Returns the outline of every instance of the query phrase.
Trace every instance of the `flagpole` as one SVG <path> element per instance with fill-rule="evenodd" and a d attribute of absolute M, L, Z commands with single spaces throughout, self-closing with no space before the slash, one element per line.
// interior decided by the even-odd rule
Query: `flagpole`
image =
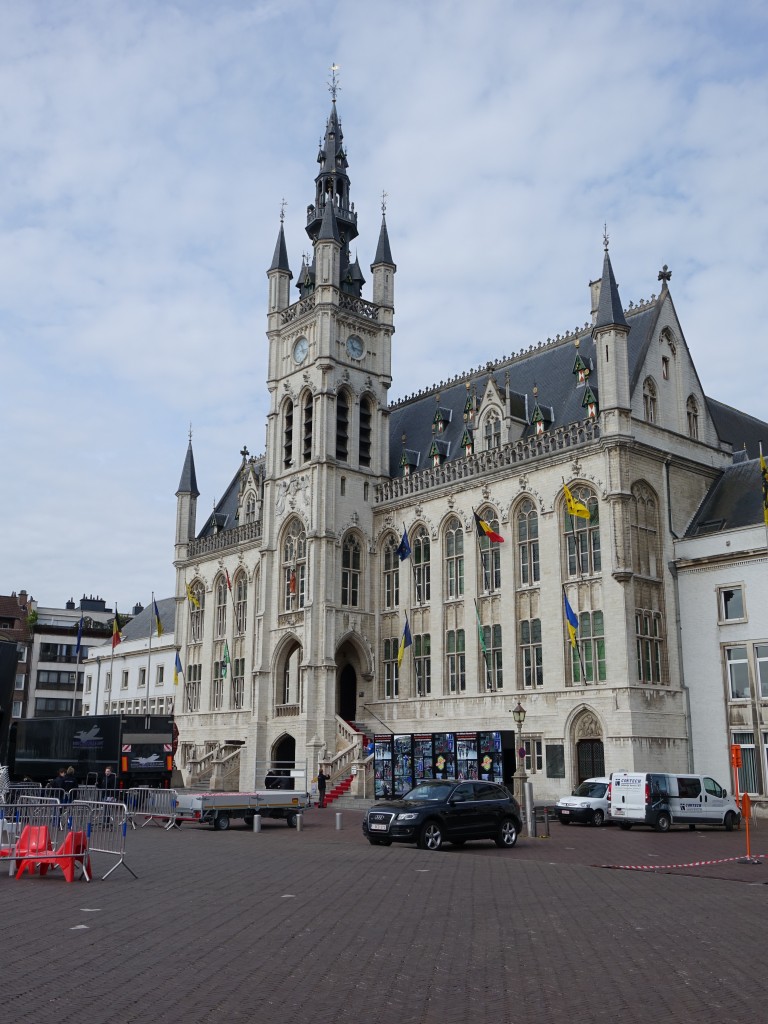
<path fill-rule="evenodd" d="M 115 629 L 119 630 L 119 623 L 117 607 L 115 602 L 115 621 L 113 625 L 113 632 L 111 640 L 110 678 L 110 695 L 109 700 L 110 704 L 112 701 L 114 682 L 114 655 L 115 645 L 114 641 Z"/>
<path fill-rule="evenodd" d="M 481 540 L 476 526 L 475 532 L 480 559 L 483 579 L 484 593 L 490 593 L 490 580 L 489 578 L 491 557 L 490 559 L 491 543 L 488 539 L 489 562 L 488 576 L 486 572 L 486 565 L 483 556 L 483 550 L 481 547 Z M 476 523 L 478 518 L 473 506 L 472 513 Z"/>
<path fill-rule="evenodd" d="M 480 631 L 484 628 L 480 619 L 478 603 L 476 597 L 474 600 L 478 629 L 478 636 L 480 640 L 480 644 L 486 669 L 486 690 L 493 689 L 492 682 L 493 684 L 492 675 L 488 659 L 488 653 L 485 644 L 484 636 L 480 639 Z"/>
<path fill-rule="evenodd" d="M 77 697 L 79 669 L 81 661 L 82 642 L 82 626 L 83 620 L 82 599 L 80 605 L 81 616 L 78 625 L 78 633 L 76 657 L 75 684 L 72 705 L 72 716 L 74 717 L 76 713 L 76 701 Z"/>

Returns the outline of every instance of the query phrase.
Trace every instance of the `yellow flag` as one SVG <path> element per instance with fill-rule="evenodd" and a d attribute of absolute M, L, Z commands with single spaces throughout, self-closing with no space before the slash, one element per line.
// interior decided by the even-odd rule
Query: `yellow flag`
<path fill-rule="evenodd" d="M 567 510 L 571 516 L 590 519 L 591 515 L 589 510 L 585 504 L 575 499 L 572 494 L 567 485 L 563 484 L 563 490 L 565 498 Z"/>
<path fill-rule="evenodd" d="M 192 590 L 190 584 L 187 583 L 186 586 L 187 596 L 190 603 L 195 608 L 200 609 L 200 603 L 195 595 Z"/>

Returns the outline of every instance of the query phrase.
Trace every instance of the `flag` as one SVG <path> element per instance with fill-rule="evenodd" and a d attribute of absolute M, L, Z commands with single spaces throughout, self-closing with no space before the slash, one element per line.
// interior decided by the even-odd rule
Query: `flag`
<path fill-rule="evenodd" d="M 200 603 L 195 595 L 192 590 L 190 584 L 186 583 L 186 588 L 187 596 L 190 603 L 194 608 L 200 609 Z"/>
<path fill-rule="evenodd" d="M 400 666 L 403 658 L 406 647 L 412 646 L 412 638 L 406 614 L 404 630 L 400 642 L 398 652 L 398 667 Z"/>
<path fill-rule="evenodd" d="M 81 649 L 81 645 L 84 626 L 84 618 L 81 610 L 81 615 L 78 626 L 76 645 L 75 653 L 76 657 L 79 655 Z"/>
<path fill-rule="evenodd" d="M 574 650 L 577 646 L 576 636 L 578 628 L 578 617 L 572 608 L 568 600 L 567 596 L 564 591 L 564 606 L 570 643 Z"/>
<path fill-rule="evenodd" d="M 232 593 L 232 586 L 230 577 L 227 569 L 225 568 L 226 581 L 229 592 Z"/>
<path fill-rule="evenodd" d="M 575 499 L 572 494 L 567 485 L 563 484 L 563 490 L 565 498 L 567 511 L 573 517 L 578 517 L 587 519 L 591 519 L 591 514 L 587 506 L 582 502 Z"/>
<path fill-rule="evenodd" d="M 221 676 L 224 680 L 227 676 L 227 668 L 230 663 L 230 657 L 228 649 L 228 644 L 225 639 L 225 644 L 223 656 L 221 664 Z"/>
<path fill-rule="evenodd" d="M 484 628 L 481 622 L 479 614 L 479 610 L 477 606 L 477 602 L 475 602 L 478 631 L 480 645 L 483 652 L 483 656 L 487 659 L 487 650 L 484 633 Z"/>
<path fill-rule="evenodd" d="M 764 518 L 764 522 L 768 527 L 768 468 L 762 450 L 762 444 L 760 444 L 760 462 L 762 485 L 763 506 Z"/>
<path fill-rule="evenodd" d="M 493 530 L 488 523 L 480 518 L 477 513 L 473 512 L 476 523 L 477 531 L 480 538 L 486 538 L 492 543 L 504 543 L 504 538 L 495 532 Z"/>
<path fill-rule="evenodd" d="M 183 675 L 181 660 L 178 652 L 176 652 L 174 668 L 174 674 L 173 679 L 175 687 L 178 685 L 179 675 Z"/>
<path fill-rule="evenodd" d="M 153 597 L 153 603 L 154 615 L 157 631 L 157 636 L 160 637 L 163 635 L 163 629 L 157 604 L 155 599 Z"/>
<path fill-rule="evenodd" d="M 400 561 L 403 561 L 411 555 L 411 548 L 408 537 L 407 532 L 404 526 L 404 530 L 401 541 L 396 550 L 396 552 L 399 557 Z"/>
<path fill-rule="evenodd" d="M 119 627 L 119 618 L 117 608 L 115 608 L 115 617 L 113 621 L 112 648 L 113 650 L 122 640 L 122 638 Z"/>

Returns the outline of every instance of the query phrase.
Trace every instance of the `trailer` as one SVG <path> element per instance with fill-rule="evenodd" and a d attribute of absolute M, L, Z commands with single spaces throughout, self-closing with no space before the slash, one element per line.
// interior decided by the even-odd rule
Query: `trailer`
<path fill-rule="evenodd" d="M 309 792 L 283 789 L 266 789 L 250 792 L 209 792 L 179 791 L 176 818 L 176 822 L 186 821 L 210 824 L 214 830 L 228 830 L 232 819 L 242 819 L 247 827 L 252 828 L 256 816 L 284 819 L 289 827 L 296 827 L 298 814 L 312 805 Z"/>
<path fill-rule="evenodd" d="M 24 719 L 13 723 L 11 730 L 10 763 L 12 776 L 16 779 L 27 779 L 44 784 L 55 777 L 58 769 L 73 766 L 78 784 L 98 783 L 103 780 L 105 767 L 111 767 L 116 776 L 119 790 L 140 786 L 163 788 L 170 787 L 178 733 L 172 716 L 114 714 L 43 719 Z"/>

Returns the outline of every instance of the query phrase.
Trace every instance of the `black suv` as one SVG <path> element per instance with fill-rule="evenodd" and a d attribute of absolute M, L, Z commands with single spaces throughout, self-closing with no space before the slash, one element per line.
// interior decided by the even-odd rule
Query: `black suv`
<path fill-rule="evenodd" d="M 417 843 L 422 849 L 439 850 L 445 840 L 459 847 L 468 840 L 493 839 L 498 847 L 511 848 L 516 844 L 522 823 L 519 805 L 513 796 L 499 784 L 481 781 L 422 780 L 400 800 L 378 803 L 365 814 L 362 825 L 363 833 L 373 845 L 389 845 L 393 842 Z"/>

